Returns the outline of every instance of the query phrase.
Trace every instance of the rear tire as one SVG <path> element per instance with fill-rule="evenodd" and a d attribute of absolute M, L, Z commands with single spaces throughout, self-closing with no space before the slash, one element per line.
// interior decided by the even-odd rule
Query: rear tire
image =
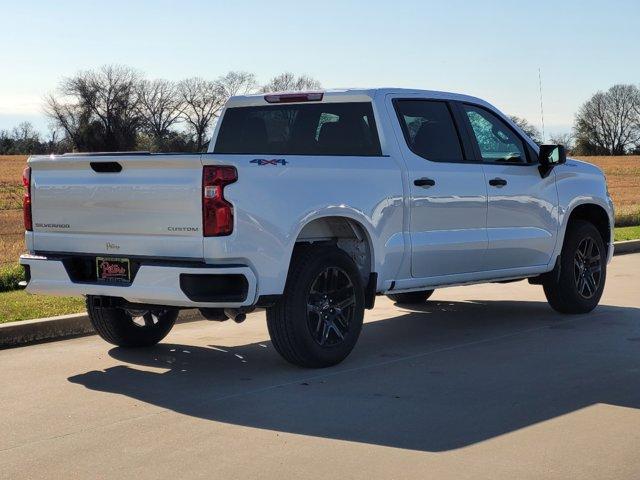
<path fill-rule="evenodd" d="M 428 290 L 424 291 L 408 292 L 406 293 L 390 294 L 386 296 L 393 301 L 398 304 L 418 304 L 425 303 L 431 296 L 434 292 L 434 290 Z"/>
<path fill-rule="evenodd" d="M 268 330 L 274 347 L 286 361 L 299 366 L 313 368 L 328 367 L 339 363 L 346 358 L 355 346 L 361 330 L 364 313 L 364 292 L 360 272 L 351 258 L 344 252 L 336 248 L 300 248 L 294 253 L 285 288 L 284 294 L 276 304 L 268 308 L 266 312 Z"/>
<path fill-rule="evenodd" d="M 593 224 L 580 220 L 574 220 L 568 227 L 559 262 L 559 272 L 553 272 L 543 283 L 544 292 L 551 307 L 558 312 L 568 314 L 583 314 L 592 311 L 598 304 L 603 292 L 606 278 L 606 247 L 600 234 Z"/>
<path fill-rule="evenodd" d="M 178 316 L 178 309 L 172 308 L 145 310 L 127 310 L 120 308 L 109 308 L 93 306 L 90 295 L 87 299 L 87 310 L 90 321 L 101 338 L 110 343 L 122 347 L 145 347 L 154 345 L 161 341 L 171 330 Z"/>

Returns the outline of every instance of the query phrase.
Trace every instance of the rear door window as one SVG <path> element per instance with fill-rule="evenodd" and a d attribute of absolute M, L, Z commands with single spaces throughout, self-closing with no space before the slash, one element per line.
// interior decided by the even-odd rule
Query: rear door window
<path fill-rule="evenodd" d="M 224 114 L 213 153 L 228 154 L 320 155 L 344 155 L 363 156 L 380 155 L 381 153 L 371 102 L 358 102 L 356 103 L 327 103 L 282 105 L 228 108 Z"/>
<path fill-rule="evenodd" d="M 442 101 L 420 100 L 395 100 L 397 114 L 409 148 L 416 154 L 428 160 L 435 161 L 461 161 L 465 159 L 458 132 L 448 105 Z"/>

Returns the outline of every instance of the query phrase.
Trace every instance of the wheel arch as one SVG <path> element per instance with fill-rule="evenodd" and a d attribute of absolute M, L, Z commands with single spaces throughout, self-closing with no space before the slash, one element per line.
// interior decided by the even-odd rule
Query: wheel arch
<path fill-rule="evenodd" d="M 354 260 L 362 276 L 365 286 L 371 274 L 375 272 L 375 252 L 372 235 L 365 221 L 354 216 L 343 213 L 338 214 L 333 212 L 308 218 L 300 224 L 295 237 L 294 248 L 304 245 L 314 245 L 331 244 L 344 251 Z"/>
<path fill-rule="evenodd" d="M 568 227 L 573 221 L 578 220 L 588 221 L 594 225 L 599 232 L 606 247 L 607 257 L 609 260 L 609 254 L 612 241 L 613 222 L 606 208 L 598 203 L 594 202 L 584 202 L 573 205 L 566 217 L 564 224 L 561 247 L 564 241 Z"/>

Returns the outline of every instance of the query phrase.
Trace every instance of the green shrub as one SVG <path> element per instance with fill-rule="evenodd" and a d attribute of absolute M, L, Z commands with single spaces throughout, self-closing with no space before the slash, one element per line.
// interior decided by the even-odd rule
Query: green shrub
<path fill-rule="evenodd" d="M 18 283 L 24 280 L 24 270 L 20 265 L 16 264 L 14 265 L 0 267 L 0 292 L 14 290 L 18 289 Z"/>
<path fill-rule="evenodd" d="M 616 227 L 621 227 L 636 226 L 640 225 L 640 209 L 636 207 L 626 208 L 616 209 L 616 214 L 615 223 Z"/>

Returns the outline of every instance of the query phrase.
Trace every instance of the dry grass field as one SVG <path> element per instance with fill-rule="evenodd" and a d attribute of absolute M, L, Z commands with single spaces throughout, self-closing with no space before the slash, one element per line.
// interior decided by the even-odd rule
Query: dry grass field
<path fill-rule="evenodd" d="M 23 249 L 23 234 L 21 204 L 22 191 L 21 182 L 22 171 L 25 165 L 26 156 L 0 156 L 0 267 L 15 263 L 18 256 Z M 616 206 L 616 222 L 618 226 L 640 225 L 640 156 L 626 156 L 622 157 L 577 157 L 601 167 L 606 174 L 610 191 Z"/>
<path fill-rule="evenodd" d="M 0 156 L 0 268 L 10 264 L 15 264 L 19 255 L 23 250 L 22 190 L 21 179 L 27 156 L 17 156 Z"/>
<path fill-rule="evenodd" d="M 575 157 L 578 159 L 586 161 L 597 165 L 604 170 L 607 179 L 608 187 L 615 204 L 616 214 L 616 226 L 623 226 L 640 225 L 640 156 L 620 156 L 616 157 Z"/>

